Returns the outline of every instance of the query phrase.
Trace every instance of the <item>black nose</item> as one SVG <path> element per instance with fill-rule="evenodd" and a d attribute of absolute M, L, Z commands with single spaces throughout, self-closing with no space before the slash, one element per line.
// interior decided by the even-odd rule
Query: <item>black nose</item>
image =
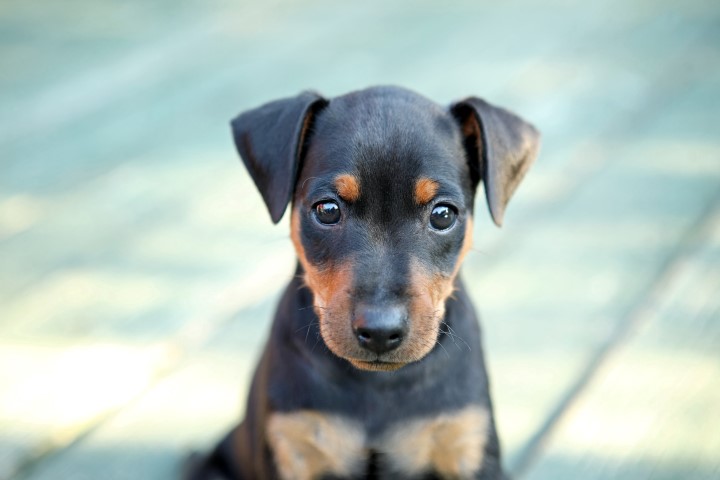
<path fill-rule="evenodd" d="M 361 304 L 355 308 L 355 314 L 352 324 L 353 330 L 361 346 L 378 354 L 386 353 L 398 347 L 402 342 L 407 332 L 407 313 L 405 308 L 397 305 L 385 306 L 373 306 Z"/>

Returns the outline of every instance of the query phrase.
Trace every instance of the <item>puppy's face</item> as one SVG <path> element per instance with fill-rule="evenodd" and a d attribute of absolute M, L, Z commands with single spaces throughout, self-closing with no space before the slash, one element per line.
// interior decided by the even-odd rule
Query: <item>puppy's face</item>
<path fill-rule="evenodd" d="M 291 222 L 291 236 L 304 271 L 304 281 L 312 292 L 322 338 L 332 352 L 358 368 L 368 370 L 394 370 L 424 357 L 436 344 L 448 297 L 452 295 L 454 281 L 462 261 L 472 242 L 472 208 L 475 183 L 464 148 L 460 128 L 449 113 L 430 101 L 378 94 L 374 96 L 349 95 L 335 99 L 315 120 L 295 186 Z"/>
<path fill-rule="evenodd" d="M 492 218 L 500 226 L 507 203 L 539 151 L 539 132 L 521 118 L 474 96 L 444 108 L 411 91 L 396 87 L 374 87 L 328 100 L 312 92 L 277 100 L 240 114 L 231 122 L 235 144 L 275 223 L 279 221 L 292 199 L 292 237 L 304 274 L 305 282 L 312 292 L 323 339 L 332 352 L 365 370 L 392 370 L 422 358 L 434 348 L 460 263 L 471 246 L 472 223 L 471 216 L 475 188 L 482 180 Z"/>

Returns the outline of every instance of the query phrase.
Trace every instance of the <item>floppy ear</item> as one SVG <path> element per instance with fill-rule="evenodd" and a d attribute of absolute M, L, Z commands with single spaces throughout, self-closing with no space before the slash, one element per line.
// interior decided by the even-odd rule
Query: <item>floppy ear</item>
<path fill-rule="evenodd" d="M 303 92 L 299 96 L 274 101 L 243 113 L 231 121 L 235 145 L 256 186 L 260 192 L 269 211 L 273 222 L 278 223 L 291 199 L 306 136 L 311 126 L 313 115 L 329 102 L 314 92 Z"/>
<path fill-rule="evenodd" d="M 482 178 L 491 215 L 496 225 L 501 226 L 506 205 L 528 169 L 537 157 L 540 144 L 540 134 L 533 126 L 507 110 L 494 106 L 479 98 L 471 97 L 451 106 L 451 111 L 460 124 L 464 137 L 464 141 L 472 171 L 476 172 L 476 181 Z"/>

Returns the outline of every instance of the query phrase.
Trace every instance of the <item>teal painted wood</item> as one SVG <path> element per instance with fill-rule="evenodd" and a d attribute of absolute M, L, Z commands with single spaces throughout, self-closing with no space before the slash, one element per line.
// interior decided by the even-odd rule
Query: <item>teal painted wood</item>
<path fill-rule="evenodd" d="M 574 404 L 564 415 L 550 436 L 541 456 L 525 477 L 531 479 L 560 478 L 616 479 L 663 479 L 682 478 L 715 479 L 720 472 L 717 453 L 720 448 L 720 418 L 716 406 L 720 400 L 720 369 L 716 354 L 720 333 L 720 236 L 720 194 L 696 230 L 686 237 L 679 251 L 644 302 L 628 320 L 630 333 L 614 345 L 611 353 Z"/>
<path fill-rule="evenodd" d="M 718 8 L 703 2 L 689 3 L 679 12 L 651 2 L 611 2 L 568 9 L 567 5 L 524 2 L 491 6 L 474 2 L 365 2 L 346 6 L 327 1 L 231 4 L 200 2 L 124 2 L 122 6 L 81 1 L 59 7 L 14 3 L 0 10 L 0 348 L 6 353 L 0 373 L 0 477 L 25 467 L 21 479 L 56 478 L 58 473 L 87 478 L 167 478 L 190 446 L 208 444 L 241 410 L 241 400 L 279 288 L 293 271 L 286 223 L 274 228 L 234 153 L 226 121 L 241 109 L 310 87 L 331 95 L 375 83 L 400 83 L 445 103 L 474 93 L 511 108 L 537 123 L 545 135 L 542 157 L 511 204 L 504 230 L 494 230 L 478 202 L 475 250 L 463 272 L 483 316 L 500 429 L 511 469 L 525 466 L 530 478 L 576 478 L 591 465 L 603 479 L 617 472 L 667 479 L 626 457 L 607 459 L 590 447 L 581 452 L 571 450 L 575 424 L 562 403 L 575 384 L 588 385 L 578 400 L 581 411 L 596 412 L 612 386 L 601 382 L 589 368 L 628 313 L 643 302 L 679 243 L 692 230 L 719 188 L 716 113 L 720 107 L 717 36 Z M 83 413 L 67 421 L 47 415 L 31 430 L 17 399 L 33 397 L 37 408 L 53 413 L 52 396 L 31 393 L 64 378 L 71 386 L 94 370 L 64 368 L 67 357 L 94 360 L 114 373 L 124 358 L 135 376 L 147 379 L 107 397 L 91 400 Z M 690 395 L 663 403 L 659 440 L 638 455 L 667 451 L 667 472 L 712 472 L 718 465 L 700 454 L 673 457 L 670 438 L 693 425 L 694 417 L 673 416 L 683 405 L 706 405 L 713 388 L 698 388 Z M 686 277 L 688 292 L 714 281 L 711 271 Z M 683 340 L 705 359 L 707 334 Z M 544 450 L 544 437 L 533 437 L 549 422 L 559 432 Z M 679 355 L 673 345 L 653 345 L 653 355 Z M 717 317 L 705 314 L 704 326 L 714 332 Z M 674 332 L 671 315 L 658 332 Z M 92 357 L 94 344 L 113 355 Z"/>

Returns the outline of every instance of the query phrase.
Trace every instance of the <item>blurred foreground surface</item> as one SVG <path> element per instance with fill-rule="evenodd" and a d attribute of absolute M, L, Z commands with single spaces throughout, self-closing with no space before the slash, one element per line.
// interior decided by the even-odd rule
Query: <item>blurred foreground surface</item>
<path fill-rule="evenodd" d="M 233 149 L 226 121 L 241 110 L 311 87 L 329 96 L 374 84 L 401 84 L 444 103 L 470 95 L 483 96 L 530 119 L 544 133 L 543 153 L 512 201 L 502 231 L 491 226 L 484 205 L 477 204 L 476 243 L 463 274 L 482 317 L 498 421 L 508 469 L 521 479 L 720 479 L 720 221 L 720 8 L 716 2 L 611 1 L 578 3 L 373 1 L 349 4 L 321 0 L 304 2 L 97 2 L 74 0 L 65 2 L 4 2 L 0 15 L 0 479 L 165 479 L 174 477 L 180 458 L 191 448 L 206 448 L 241 416 L 247 384 L 279 293 L 294 269 L 286 219 L 275 228 Z"/>

